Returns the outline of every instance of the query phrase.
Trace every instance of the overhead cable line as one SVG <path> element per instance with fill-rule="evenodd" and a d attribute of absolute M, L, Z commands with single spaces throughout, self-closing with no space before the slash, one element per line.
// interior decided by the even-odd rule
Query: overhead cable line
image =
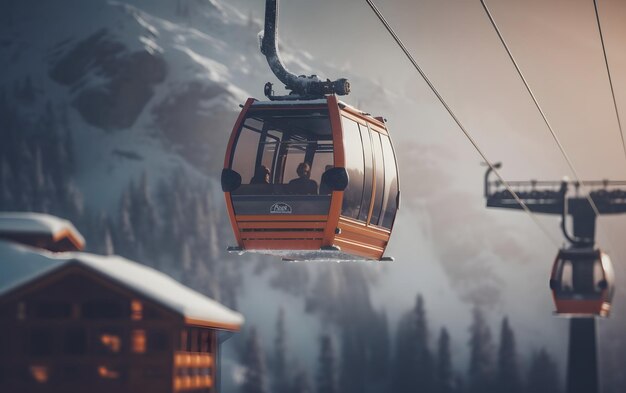
<path fill-rule="evenodd" d="M 594 0 L 593 2 L 600 40 L 602 45 L 603 54 L 608 77 L 616 116 L 620 133 L 624 155 L 626 156 L 626 144 L 618 108 L 617 106 L 615 93 L 607 55 L 606 48 L 603 36 L 599 14 L 597 0 Z"/>
<path fill-rule="evenodd" d="M 491 163 L 472 136 L 452 110 L 417 62 L 390 25 L 384 16 L 372 0 L 366 0 L 366 1 L 389 33 L 430 88 L 466 137 L 492 171 L 498 178 L 501 183 L 519 204 L 522 208 L 540 228 L 553 243 L 559 248 L 560 244 L 550 232 L 537 218 L 534 214 L 515 192 L 501 175 L 494 164 Z"/>
<path fill-rule="evenodd" d="M 618 108 L 617 105 L 615 93 L 606 50 L 598 9 L 597 0 L 594 0 L 594 8 L 600 39 L 602 45 L 603 55 L 607 72 L 609 82 L 616 116 L 620 133 L 622 144 L 624 154 L 626 159 L 626 143 L 624 135 Z M 617 251 L 615 249 L 611 251 Z"/>
<path fill-rule="evenodd" d="M 585 185 L 581 180 L 569 156 L 565 150 L 537 99 L 529 84 L 521 70 L 516 60 L 512 54 L 497 25 L 491 13 L 484 0 L 480 0 L 481 3 L 489 19 L 515 68 L 518 74 L 522 80 L 535 105 L 541 115 L 553 138 L 565 159 L 577 182 L 584 187 Z M 590 195 L 586 196 L 596 216 L 600 215 L 598 208 Z"/>

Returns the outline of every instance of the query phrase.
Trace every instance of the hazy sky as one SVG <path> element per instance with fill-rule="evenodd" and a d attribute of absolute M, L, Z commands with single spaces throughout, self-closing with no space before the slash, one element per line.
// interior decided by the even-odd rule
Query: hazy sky
<path fill-rule="evenodd" d="M 557 178 L 568 173 L 564 161 L 496 36 L 478 0 L 449 1 L 379 0 L 378 4 L 436 86 L 493 159 L 508 158 L 504 172 L 519 177 Z M 500 0 L 489 2 L 494 16 L 558 135 L 582 178 L 607 177 L 626 177 L 626 163 L 614 112 L 591 0 L 531 1 Z M 299 44 L 314 56 L 323 57 L 336 64 L 349 66 L 347 73 L 387 82 L 392 90 L 411 96 L 421 103 L 434 106 L 437 130 L 420 127 L 418 118 L 415 129 L 395 133 L 409 133 L 417 140 L 447 142 L 453 137 L 449 132 L 458 132 L 427 87 L 405 59 L 363 0 L 322 1 L 282 0 L 281 5 L 281 38 Z M 615 0 L 598 2 L 618 101 L 626 103 L 626 76 L 622 71 L 626 65 L 626 53 L 622 50 L 626 31 L 626 3 Z M 233 0 L 237 4 L 248 7 L 253 15 L 262 17 L 264 1 Z M 399 101 L 396 113 L 385 114 L 392 120 L 413 109 Z M 536 162 L 541 157 L 541 173 L 535 165 L 528 168 L 527 157 Z M 436 138 L 431 133 L 443 134 Z"/>
<path fill-rule="evenodd" d="M 502 224 L 506 230 L 481 243 L 489 242 L 506 250 L 531 254 L 510 256 L 516 263 L 527 258 L 540 269 L 539 275 L 518 277 L 507 259 L 502 259 L 502 270 L 497 272 L 516 292 L 545 291 L 545 304 L 524 306 L 548 308 L 547 276 L 556 249 L 523 213 L 488 210 L 483 208 L 480 158 L 381 25 L 364 0 L 283 0 L 281 4 L 280 39 L 297 44 L 314 56 L 345 68 L 344 75 L 325 75 L 331 78 L 359 76 L 387 84 L 389 90 L 401 97 L 386 114 L 396 143 L 414 143 L 430 147 L 427 152 L 440 160 L 417 160 L 413 157 L 400 157 L 401 176 L 411 171 L 413 165 L 429 165 L 433 177 L 415 179 L 416 187 L 446 187 L 440 198 L 464 198 L 465 214 L 458 214 L 453 223 L 471 226 Z M 505 161 L 502 173 L 507 180 L 560 179 L 565 175 L 574 177 L 521 81 L 486 16 L 479 0 L 377 0 L 377 4 L 409 48 L 420 65 L 492 161 Z M 612 102 L 592 0 L 490 0 L 487 4 L 554 129 L 582 179 L 626 179 L 626 160 Z M 626 2 L 618 0 L 599 0 L 600 16 L 619 108 L 626 127 L 626 54 L 623 50 L 626 39 Z M 619 282 L 625 283 L 626 271 L 621 260 L 626 254 L 620 235 L 626 228 L 626 217 L 601 218 L 597 236 L 600 245 L 612 253 Z M 432 274 L 433 269 L 421 265 L 412 275 L 401 269 L 403 276 L 387 280 L 397 286 L 403 277 L 421 288 L 429 288 L 423 274 Z M 262 18 L 264 0 L 231 0 L 255 17 Z M 397 230 L 391 246 L 412 241 L 398 232 L 411 230 L 405 218 Z M 540 217 L 556 238 L 561 238 L 557 217 Z M 433 223 L 447 219 L 443 204 L 429 210 Z M 430 234 L 437 247 L 445 249 L 446 233 Z M 528 245 L 527 250 L 508 247 L 516 241 Z M 520 304 L 519 300 L 507 298 L 503 304 Z M 436 168 L 444 155 L 447 161 L 444 168 Z M 450 176 L 445 181 L 436 177 L 442 171 Z M 396 248 L 396 254 L 405 254 L 403 248 Z M 565 328 L 562 322 L 553 322 L 560 329 Z M 353 85 L 353 90 L 357 96 L 359 85 Z M 615 318 L 605 324 L 620 323 Z"/>

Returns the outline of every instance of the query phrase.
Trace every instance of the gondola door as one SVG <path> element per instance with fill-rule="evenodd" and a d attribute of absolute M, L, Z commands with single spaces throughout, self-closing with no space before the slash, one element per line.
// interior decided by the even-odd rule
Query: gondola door
<path fill-rule="evenodd" d="M 381 260 L 387 246 L 398 208 L 399 194 L 397 168 L 394 151 L 384 123 L 346 107 L 341 114 L 341 122 L 346 168 L 350 179 L 348 186 L 344 192 L 340 218 L 338 224 L 338 233 L 334 240 L 334 244 L 351 253 L 369 259 Z"/>

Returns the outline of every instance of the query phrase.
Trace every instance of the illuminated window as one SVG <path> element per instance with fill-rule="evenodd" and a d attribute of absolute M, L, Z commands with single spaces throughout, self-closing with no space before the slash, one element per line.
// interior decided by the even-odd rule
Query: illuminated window
<path fill-rule="evenodd" d="M 146 334 L 145 330 L 133 330 L 132 333 L 131 346 L 132 344 L 132 353 L 146 353 Z"/>
<path fill-rule="evenodd" d="M 134 320 L 141 320 L 143 317 L 143 305 L 141 301 L 134 299 L 136 300 L 132 300 L 131 305 L 131 319 Z"/>
<path fill-rule="evenodd" d="M 31 366 L 30 367 L 30 374 L 35 381 L 42 384 L 47 382 L 49 378 L 49 372 L 48 367 L 44 366 L 37 365 L 33 365 Z"/>
<path fill-rule="evenodd" d="M 103 379 L 119 379 L 120 377 L 120 370 L 113 367 L 108 366 L 100 365 L 97 370 L 98 370 L 98 375 Z"/>
<path fill-rule="evenodd" d="M 112 353 L 118 353 L 121 351 L 122 341 L 119 335 L 107 333 L 104 333 L 99 336 L 99 340 L 102 348 L 107 352 Z"/>

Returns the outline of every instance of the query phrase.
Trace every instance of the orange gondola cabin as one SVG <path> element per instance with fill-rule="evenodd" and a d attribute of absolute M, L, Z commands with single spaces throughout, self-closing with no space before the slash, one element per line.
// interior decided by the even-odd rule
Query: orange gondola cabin
<path fill-rule="evenodd" d="M 381 260 L 387 246 L 399 204 L 399 190 L 397 166 L 393 147 L 383 118 L 373 117 L 339 101 L 335 95 L 329 95 L 321 99 L 312 100 L 259 102 L 251 98 L 246 102 L 233 130 L 225 157 L 222 184 L 232 225 L 238 245 L 234 251 L 251 251 L 280 256 L 289 260 Z"/>
<path fill-rule="evenodd" d="M 556 308 L 556 313 L 560 315 L 586 317 L 601 316 L 605 317 L 609 315 L 614 289 L 614 271 L 609 256 L 598 249 L 586 248 L 577 249 L 573 248 L 560 250 L 553 267 L 550 284 Z"/>
<path fill-rule="evenodd" d="M 337 100 L 337 95 L 349 95 L 350 85 L 346 79 L 322 80 L 315 75 L 305 76 L 289 72 L 280 59 L 277 42 L 277 28 L 278 0 L 266 0 L 265 27 L 261 41 L 261 50 L 274 74 L 290 92 L 282 96 L 274 95 L 271 82 L 266 84 L 264 91 L 270 101 L 261 102 L 252 98 L 248 99 L 233 129 L 226 153 L 221 181 L 232 226 L 238 245 L 229 249 L 238 252 L 248 251 L 281 256 L 288 260 L 381 260 L 388 243 L 399 203 L 398 173 L 393 147 L 383 118 L 370 115 Z"/>

